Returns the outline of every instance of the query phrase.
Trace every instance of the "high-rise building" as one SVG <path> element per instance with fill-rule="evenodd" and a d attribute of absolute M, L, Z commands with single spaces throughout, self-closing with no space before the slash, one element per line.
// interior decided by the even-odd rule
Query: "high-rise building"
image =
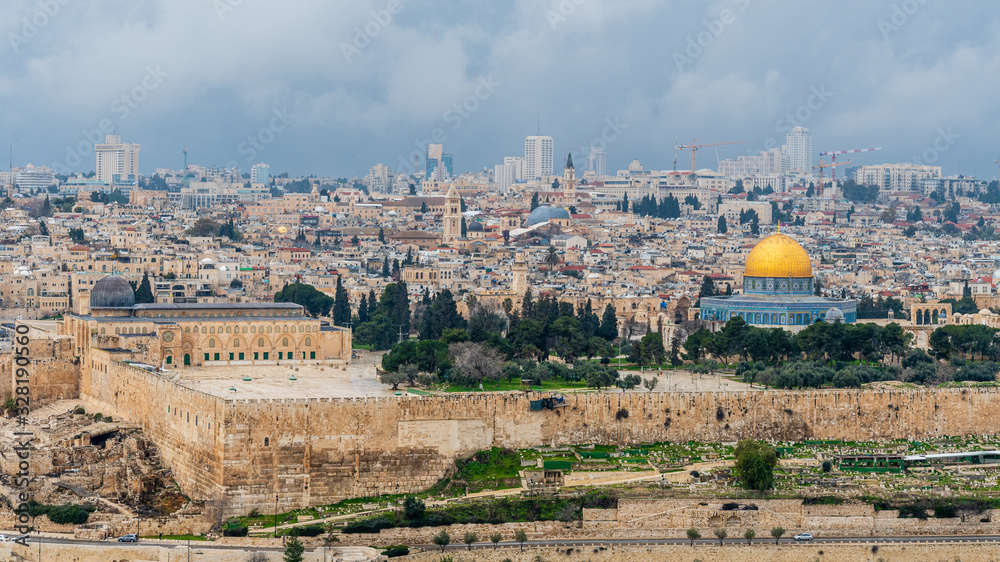
<path fill-rule="evenodd" d="M 500 164 L 494 166 L 494 183 L 496 184 L 498 193 L 505 195 L 509 193 L 509 186 L 515 182 L 515 167 L 511 164 Z"/>
<path fill-rule="evenodd" d="M 812 174 L 813 150 L 813 142 L 812 135 L 806 127 L 796 126 L 786 136 L 786 144 L 782 147 L 785 163 L 784 169 L 786 173 L 796 173 L 808 176 Z"/>
<path fill-rule="evenodd" d="M 380 163 L 375 165 L 371 168 L 369 173 L 364 180 L 370 192 L 375 193 L 390 193 L 395 182 L 395 172 L 388 166 Z"/>
<path fill-rule="evenodd" d="M 551 136 L 528 136 L 525 141 L 525 149 L 526 179 L 539 179 L 553 174 L 553 152 L 554 142 Z"/>
<path fill-rule="evenodd" d="M 258 163 L 251 168 L 251 183 L 267 184 L 270 182 L 269 167 L 266 163 Z"/>
<path fill-rule="evenodd" d="M 606 176 L 607 172 L 606 159 L 606 153 L 604 149 L 599 147 L 590 147 L 590 153 L 587 159 L 587 172 L 594 172 L 594 176 L 598 178 Z"/>
<path fill-rule="evenodd" d="M 893 192 L 902 191 L 906 192 L 921 191 L 923 184 L 923 180 L 941 178 L 941 166 L 918 165 L 907 163 L 900 164 L 886 164 L 870 166 L 860 166 L 855 173 L 855 179 L 857 183 L 864 185 L 877 185 L 882 192 Z"/>
<path fill-rule="evenodd" d="M 45 166 L 36 166 L 29 164 L 21 169 L 15 169 L 15 175 L 14 182 L 19 189 L 41 189 L 43 190 L 50 186 L 58 183 L 52 170 Z"/>
<path fill-rule="evenodd" d="M 110 184 L 114 181 L 116 175 L 124 179 L 130 175 L 137 177 L 139 173 L 138 158 L 140 145 L 136 143 L 122 143 L 120 135 L 106 135 L 105 143 L 95 145 L 96 161 L 96 180 Z"/>
<path fill-rule="evenodd" d="M 513 157 L 509 156 L 504 158 L 504 165 L 509 165 L 513 166 L 514 172 L 514 181 L 525 181 L 527 173 L 526 164 L 526 160 L 522 157 Z"/>
<path fill-rule="evenodd" d="M 783 173 L 782 164 L 783 156 L 780 150 L 776 148 L 766 151 L 762 151 L 756 156 L 743 155 L 739 156 L 735 160 L 731 159 L 722 160 L 719 164 L 719 173 L 729 178 L 740 179 L 752 176 L 775 175 Z"/>
<path fill-rule="evenodd" d="M 453 178 L 453 154 L 443 153 L 443 145 L 439 144 L 429 144 L 425 164 L 425 179 L 436 181 L 443 181 Z"/>

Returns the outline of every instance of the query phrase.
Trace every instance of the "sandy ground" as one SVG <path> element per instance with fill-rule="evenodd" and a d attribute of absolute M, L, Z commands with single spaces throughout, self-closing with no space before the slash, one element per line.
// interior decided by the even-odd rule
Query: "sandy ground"
<path fill-rule="evenodd" d="M 381 354 L 363 353 L 352 364 L 247 366 L 214 366 L 183 369 L 175 372 L 180 378 L 176 381 L 191 388 L 219 396 L 256 399 L 265 398 L 317 398 L 394 396 L 394 392 L 377 380 L 374 366 L 381 363 Z M 251 381 L 245 381 L 243 377 L 249 377 Z"/>
<path fill-rule="evenodd" d="M 313 398 L 393 396 L 397 393 L 378 381 L 375 368 L 381 361 L 381 353 L 360 352 L 351 365 L 209 366 L 176 371 L 179 383 L 215 395 L 242 398 Z M 678 392 L 747 391 L 752 389 L 749 385 L 725 379 L 717 375 L 697 375 L 684 371 L 669 371 L 647 370 L 640 374 L 644 379 L 654 375 L 660 381 L 653 392 Z M 648 392 L 642 386 L 629 392 Z M 601 392 L 621 392 L 618 388 Z M 622 375 L 636 372 L 623 370 Z M 243 377 L 250 377 L 251 381 L 244 381 Z"/>

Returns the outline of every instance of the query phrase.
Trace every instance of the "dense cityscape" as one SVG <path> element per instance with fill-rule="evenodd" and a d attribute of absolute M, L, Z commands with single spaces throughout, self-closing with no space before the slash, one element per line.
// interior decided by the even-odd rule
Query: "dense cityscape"
<path fill-rule="evenodd" d="M 468 7 L 475 27 L 446 23 L 397 0 L 363 9 L 319 7 L 300 34 L 278 33 L 288 43 L 336 57 L 334 86 L 317 96 L 311 75 L 293 87 L 282 70 L 213 69 L 223 77 L 190 74 L 197 64 L 142 64 L 140 84 L 113 95 L 111 118 L 88 105 L 89 86 L 49 107 L 98 118 L 78 135 L 74 119 L 27 129 L 20 115 L 0 112 L 10 162 L 0 176 L 0 513 L 0 560 L 420 561 L 841 560 L 989 560 L 1000 536 L 1000 378 L 1000 152 L 989 157 L 988 117 L 937 119 L 937 106 L 975 113 L 996 104 L 926 89 L 988 72 L 992 33 L 977 28 L 969 44 L 930 32 L 925 50 L 916 37 L 943 8 L 921 0 L 888 5 L 868 28 L 871 58 L 828 81 L 814 81 L 793 111 L 776 109 L 802 81 L 791 76 L 801 62 L 775 55 L 762 73 L 742 56 L 763 48 L 743 32 L 764 8 L 739 0 L 697 10 L 629 2 L 624 16 L 601 3 L 564 0 L 545 7 Z M 25 99 L 16 80 L 65 74 L 64 18 L 92 18 L 62 0 L 30 6 L 8 37 L 16 71 L 0 69 L 0 91 L 18 93 L 11 107 L 43 103 L 63 77 Z M 702 19 L 656 59 L 670 68 L 670 96 L 638 119 L 635 106 L 650 87 L 648 72 L 585 43 L 569 54 L 559 41 L 601 40 L 627 23 L 640 36 L 665 14 Z M 209 10 L 223 37 L 297 11 L 221 0 Z M 948 79 L 891 75 L 874 110 L 858 98 L 879 63 L 895 72 L 947 68 Z M 186 9 L 162 7 L 121 16 L 150 26 L 151 44 L 178 45 L 158 35 Z M 611 91 L 592 75 L 562 91 L 580 60 L 607 65 Z M 208 111 L 194 90 L 215 79 L 246 91 L 214 95 Z M 539 65 L 563 98 L 523 89 Z M 341 9 L 353 16 L 329 38 L 308 36 Z M 852 23 L 852 15 L 800 7 L 796 11 Z M 646 44 L 621 36 L 621 52 L 634 57 Z M 447 74 L 458 52 L 467 66 L 460 80 Z M 189 116 L 156 104 L 184 98 Z M 368 106 L 368 78 L 387 94 Z M 135 31 L 129 24 L 101 35 L 116 41 Z M 245 49 L 284 48 L 258 36 Z M 253 121 L 232 115 L 242 106 L 253 107 Z M 407 50 L 435 56 L 413 65 Z M 926 56 L 954 53 L 935 67 Z M 828 44 L 825 32 L 804 48 Z"/>

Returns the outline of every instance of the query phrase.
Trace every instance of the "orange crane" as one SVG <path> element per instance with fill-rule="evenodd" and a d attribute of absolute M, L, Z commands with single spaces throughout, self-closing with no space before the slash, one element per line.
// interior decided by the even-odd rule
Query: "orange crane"
<path fill-rule="evenodd" d="M 695 172 L 696 168 L 696 152 L 698 148 L 709 146 L 714 146 L 745 143 L 748 141 L 740 141 L 704 144 L 696 144 L 696 140 L 693 140 L 691 145 L 683 145 L 675 146 L 675 155 L 677 150 L 691 149 L 691 172 Z"/>
<path fill-rule="evenodd" d="M 835 174 L 836 167 L 851 164 L 852 161 L 824 163 L 821 157 L 818 165 L 813 167 L 819 170 L 819 180 L 816 189 L 816 196 L 818 197 L 822 196 L 823 190 L 823 168 L 832 168 L 832 170 Z M 833 184 L 831 184 L 832 188 Z"/>

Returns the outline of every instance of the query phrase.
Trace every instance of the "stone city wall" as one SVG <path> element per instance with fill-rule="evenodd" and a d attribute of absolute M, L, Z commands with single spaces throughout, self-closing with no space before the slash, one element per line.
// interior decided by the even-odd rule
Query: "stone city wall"
<path fill-rule="evenodd" d="M 55 401 L 80 397 L 80 371 L 78 362 L 72 356 L 72 342 L 67 338 L 49 339 L 41 339 L 33 337 L 39 333 L 36 331 L 28 335 L 29 340 L 27 357 L 32 361 L 27 367 L 29 384 L 31 407 L 36 408 Z M 0 354 L 0 404 L 15 394 L 17 373 L 13 350 Z"/>
<path fill-rule="evenodd" d="M 228 430 L 223 426 L 223 399 L 179 385 L 162 376 L 114 360 L 108 351 L 93 349 L 90 355 L 93 364 L 89 366 L 89 383 L 81 388 L 82 399 L 88 403 L 87 411 L 99 411 L 120 420 L 127 420 L 141 425 L 145 434 L 155 443 L 165 463 L 171 467 L 175 479 L 186 493 L 196 499 L 216 499 L 222 497 L 221 489 L 223 474 L 223 433 Z"/>
<path fill-rule="evenodd" d="M 538 412 L 529 411 L 529 398 L 520 394 L 468 394 L 426 397 L 275 400 L 225 400 L 224 412 L 225 487 L 236 511 L 272 501 L 276 492 L 283 507 L 313 505 L 353 497 L 422 490 L 444 476 L 454 459 L 494 446 L 516 448 L 594 443 L 633 444 L 665 441 L 734 441 L 746 438 L 799 441 L 810 439 L 874 440 L 879 439 L 922 439 L 938 436 L 995 433 L 991 415 L 1000 403 L 1000 392 L 988 389 L 921 389 L 915 390 L 784 392 L 603 393 L 567 395 L 568 407 Z"/>
<path fill-rule="evenodd" d="M 813 439 L 873 440 L 932 438 L 938 436 L 996 433 L 993 415 L 1000 404 L 1000 392 L 992 389 L 951 389 L 646 393 L 603 393 L 567 395 L 567 406 L 549 411 L 529 411 L 529 396 L 517 393 L 482 393 L 419 397 L 276 399 L 234 399 L 214 396 L 181 386 L 159 375 L 118 362 L 106 351 L 94 350 L 80 392 L 105 412 L 140 424 L 157 445 L 185 493 L 199 499 L 217 499 L 225 491 L 227 513 L 244 513 L 263 504 L 284 510 L 335 502 L 346 498 L 424 490 L 446 474 L 455 459 L 489 447 L 525 448 L 540 445 L 568 445 L 598 443 L 626 445 L 670 441 L 735 441 L 746 438 L 794 441 Z"/>

